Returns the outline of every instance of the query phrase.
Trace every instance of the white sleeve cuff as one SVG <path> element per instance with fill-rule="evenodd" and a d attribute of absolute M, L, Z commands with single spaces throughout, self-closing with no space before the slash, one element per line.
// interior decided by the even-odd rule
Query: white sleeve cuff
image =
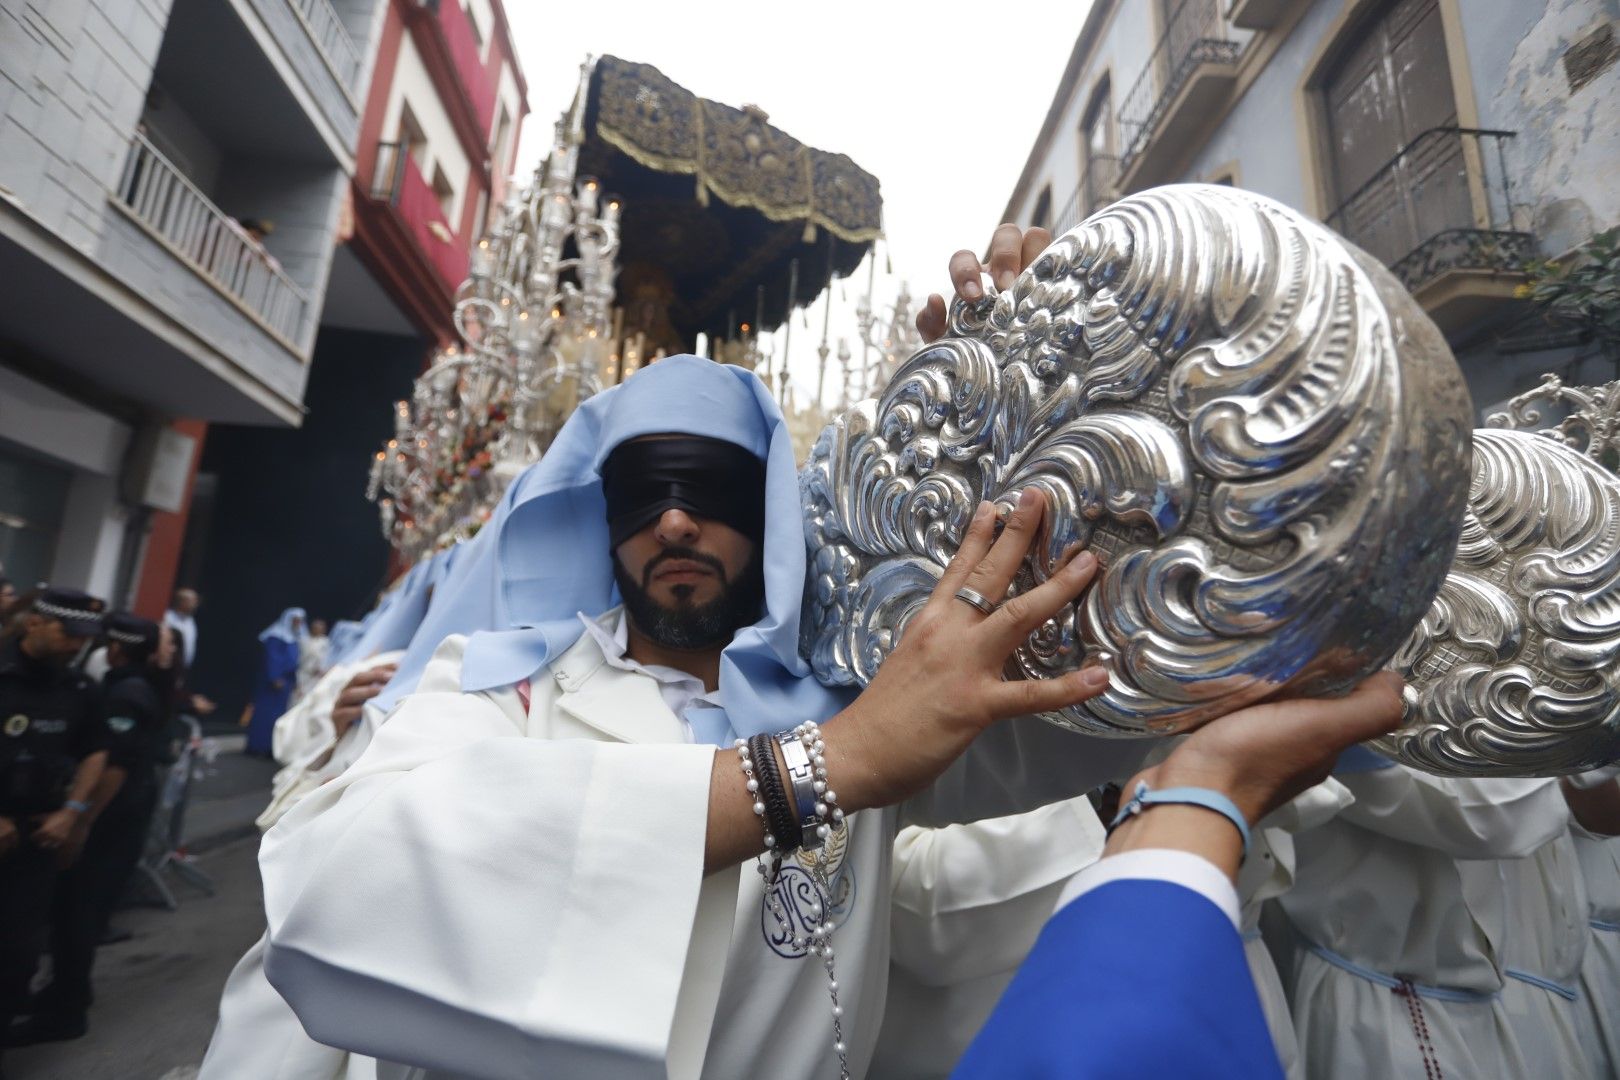
<path fill-rule="evenodd" d="M 1236 929 L 1240 927 L 1240 911 L 1236 888 L 1226 874 L 1205 858 L 1182 850 L 1149 848 L 1107 856 L 1081 871 L 1070 880 L 1059 899 L 1056 910 L 1060 910 L 1079 897 L 1103 885 L 1120 880 L 1155 880 L 1172 882 L 1202 895 L 1221 910 Z"/>
<path fill-rule="evenodd" d="M 1565 777 L 1568 782 L 1577 789 L 1586 790 L 1598 788 L 1620 776 L 1620 762 L 1581 773 Z"/>

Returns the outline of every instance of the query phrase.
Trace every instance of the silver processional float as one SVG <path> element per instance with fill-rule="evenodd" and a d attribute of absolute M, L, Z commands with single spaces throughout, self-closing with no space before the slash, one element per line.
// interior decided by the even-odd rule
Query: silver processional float
<path fill-rule="evenodd" d="M 1078 544 L 1098 552 L 1103 569 L 1084 597 L 1031 635 L 1009 662 L 1008 678 L 1047 678 L 1095 661 L 1109 668 L 1110 688 L 1100 697 L 1043 718 L 1092 735 L 1135 737 L 1181 732 L 1224 712 L 1279 694 L 1334 694 L 1387 664 L 1408 679 L 1404 725 L 1375 748 L 1412 767 L 1452 775 L 1554 775 L 1584 770 L 1620 757 L 1620 476 L 1569 446 L 1565 432 L 1471 431 L 1473 405 L 1443 335 L 1382 265 L 1325 228 L 1270 199 L 1227 187 L 1179 184 L 1134 195 L 1096 213 L 1043 251 L 1006 293 L 952 306 L 949 334 L 905 360 L 879 395 L 850 409 L 823 432 L 801 477 L 812 562 L 803 649 L 821 680 L 866 683 L 932 590 L 981 498 L 1008 506 L 1030 484 L 1045 492 L 1050 516 L 1010 594 L 1039 585 Z"/>
<path fill-rule="evenodd" d="M 1031 635 L 1010 660 L 1007 678 L 1048 678 L 1096 661 L 1111 672 L 1104 695 L 1044 719 L 1081 732 L 1114 737 L 1167 736 L 1273 695 L 1334 694 L 1387 665 L 1408 679 L 1406 721 L 1375 748 L 1412 767 L 1450 775 L 1560 775 L 1620 758 L 1620 478 L 1613 470 L 1620 388 L 1574 391 L 1551 378 L 1475 431 L 1467 387 L 1440 331 L 1384 266 L 1317 222 L 1262 196 L 1225 186 L 1180 185 L 1145 191 L 1102 209 L 1053 242 L 1004 293 L 952 308 L 947 337 L 891 359 L 892 374 L 873 398 L 853 404 L 822 431 L 801 474 L 810 568 L 801 651 L 825 683 L 865 685 L 934 587 L 981 498 L 1008 506 L 1027 485 L 1042 489 L 1051 513 L 1011 593 L 1036 586 L 1080 545 L 1098 553 L 1103 570 L 1080 600 Z M 509 201 L 456 300 L 464 343 L 443 353 L 396 412 L 396 437 L 374 460 L 371 488 L 384 528 L 408 562 L 472 534 L 516 472 L 539 458 L 575 403 L 654 359 L 613 323 L 621 208 L 576 174 L 593 64 L 547 162 Z M 626 92 L 650 81 L 664 100 L 685 92 L 651 69 L 605 58 Z M 1574 417 L 1540 432 L 1537 400 L 1573 402 Z M 754 367 L 759 351 L 716 349 Z M 757 116 L 737 122 L 773 133 Z"/>

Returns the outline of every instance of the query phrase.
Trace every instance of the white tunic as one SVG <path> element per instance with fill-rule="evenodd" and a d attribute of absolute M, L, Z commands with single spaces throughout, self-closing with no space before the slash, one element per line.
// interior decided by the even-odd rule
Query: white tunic
<path fill-rule="evenodd" d="M 268 834 L 261 852 L 270 940 L 265 971 L 315 1038 L 359 1053 L 482 1077 L 770 1077 L 809 1080 L 834 1073 L 832 1022 L 824 970 L 778 938 L 751 865 L 702 877 L 713 746 L 692 745 L 649 675 L 608 666 L 594 636 L 586 634 L 534 682 L 527 713 L 514 687 L 472 695 L 458 692 L 463 638 L 447 639 L 414 694 L 383 724 L 365 755 L 341 777 L 308 796 Z M 1140 758 L 1141 742 L 1089 740 L 1033 719 L 996 725 L 926 793 L 903 806 L 852 815 L 834 887 L 838 980 L 852 1072 L 865 1075 L 887 980 L 890 876 L 894 836 L 902 824 L 938 825 L 1020 812 L 1128 774 Z M 780 888 L 797 913 L 811 896 L 802 870 L 789 865 Z"/>
<path fill-rule="evenodd" d="M 890 975 L 881 1031 L 870 1074 L 888 1080 L 930 1080 L 947 1077 L 987 1018 L 1048 920 L 1069 878 L 1099 858 L 1106 836 L 1089 800 L 1081 796 L 1023 814 L 936 829 L 904 828 L 895 841 Z"/>
<path fill-rule="evenodd" d="M 1327 821 L 1354 800 L 1346 787 L 1331 778 L 1304 792 L 1257 823 L 1251 834 L 1250 849 L 1236 881 L 1241 907 L 1241 931 L 1248 963 L 1283 1071 L 1290 1080 L 1299 1080 L 1304 1076 L 1292 1016 L 1277 964 L 1260 933 L 1260 919 L 1265 903 L 1282 895 L 1293 886 L 1296 862 L 1294 835 Z"/>
<path fill-rule="evenodd" d="M 1501 1000 L 1531 1075 L 1581 1080 L 1592 1076 L 1580 1038 L 1581 1014 L 1578 983 L 1588 937 L 1587 900 L 1573 841 L 1567 829 L 1525 858 L 1496 861 L 1494 866 L 1504 889 L 1508 922 L 1502 957 L 1505 980 Z M 1562 800 L 1556 779 L 1544 782 Z M 1483 870 L 1494 865 L 1487 863 L 1465 869 Z"/>
<path fill-rule="evenodd" d="M 1426 1028 L 1435 1058 L 1445 1076 L 1508 1080 L 1530 1076 L 1502 1005 L 1501 955 L 1506 933 L 1505 896 L 1489 863 L 1484 874 L 1464 872 L 1462 860 L 1524 857 L 1558 836 L 1566 828 L 1567 812 L 1557 787 L 1541 780 L 1448 780 L 1396 767 L 1338 777 L 1356 798 L 1334 818 L 1296 837 L 1295 887 L 1277 898 L 1302 940 L 1294 971 L 1293 1012 L 1307 1077 L 1423 1077 L 1426 1069 L 1416 1030 Z M 1416 997 L 1392 991 L 1401 979 L 1415 985 Z"/>
<path fill-rule="evenodd" d="M 307 694 L 326 670 L 330 644 L 329 637 L 323 636 L 306 635 L 299 640 L 299 660 L 294 697 L 294 701 Z"/>
<path fill-rule="evenodd" d="M 387 1074 L 398 1070 L 386 1065 L 380 1078 L 376 1060 L 318 1043 L 310 1038 L 292 1010 L 266 979 L 263 967 L 268 935 L 254 944 L 234 968 L 222 993 L 219 1018 L 198 1080 L 231 1080 L 238 1077 L 263 1077 L 275 1080 L 309 1077 L 324 1080 L 387 1080 Z M 335 668 L 310 697 L 282 717 L 275 731 L 278 747 L 295 758 L 275 778 L 272 801 L 256 822 L 261 830 L 268 830 L 309 792 L 342 774 L 364 752 L 384 717 L 369 701 L 363 708 L 361 717 L 337 740 L 329 712 L 341 690 L 355 674 L 398 661 L 404 652 L 387 652 Z M 704 693 L 701 681 L 675 669 L 641 666 L 625 658 L 627 628 L 621 618 L 614 633 L 592 623 L 589 628 L 604 651 L 606 662 L 622 669 L 644 671 L 656 680 L 664 700 L 677 713 L 679 705 Z"/>
<path fill-rule="evenodd" d="M 1620 838 L 1599 836 L 1572 823 L 1571 832 L 1587 893 L 1590 936 L 1587 943 L 1579 981 L 1584 1018 L 1580 1030 L 1593 1076 L 1600 1077 L 1620 1076 Z"/>
<path fill-rule="evenodd" d="M 352 678 L 373 668 L 397 662 L 404 654 L 402 650 L 376 654 L 371 657 L 333 666 L 313 684 L 305 695 L 276 720 L 272 733 L 272 753 L 277 762 L 285 766 L 299 765 L 319 750 L 329 746 L 336 734 L 331 714 L 338 697 Z M 275 783 L 282 782 L 279 774 Z"/>
<path fill-rule="evenodd" d="M 374 1060 L 321 1044 L 310 1038 L 292 1010 L 266 980 L 263 964 L 268 941 L 266 934 L 248 950 L 233 969 L 222 992 L 219 1015 L 198 1080 L 235 1080 L 246 1077 L 282 1080 L 380 1080 Z M 362 707 L 361 717 L 337 740 L 329 715 L 337 694 L 319 689 L 282 718 L 292 730 L 285 733 L 278 721 L 277 738 L 303 738 L 299 757 L 276 775 L 271 802 L 255 823 L 266 831 L 311 791 L 342 774 L 365 750 L 382 720 L 381 712 L 370 703 Z M 333 670 L 338 690 L 356 674 L 403 654 L 387 653 Z M 322 727 L 312 716 L 293 716 L 306 706 L 320 709 L 324 721 L 325 741 L 311 743 Z M 312 701 L 318 696 L 326 703 L 317 707 Z"/>

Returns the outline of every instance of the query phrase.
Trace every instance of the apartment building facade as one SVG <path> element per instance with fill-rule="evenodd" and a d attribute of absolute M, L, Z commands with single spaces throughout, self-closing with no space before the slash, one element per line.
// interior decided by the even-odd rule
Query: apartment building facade
<path fill-rule="evenodd" d="M 0 320 L 0 560 L 21 586 L 47 579 L 90 589 L 122 603 L 134 598 L 153 545 L 179 534 L 206 426 L 211 423 L 297 425 L 350 175 L 383 0 L 5 0 L 0 3 Z"/>
<path fill-rule="evenodd" d="M 1519 293 L 1526 259 L 1564 256 L 1593 235 L 1620 223 L 1620 75 L 1620 4 L 1593 0 L 1095 0 L 1007 208 L 1005 219 L 1063 231 L 1121 195 L 1172 182 L 1229 183 L 1273 197 L 1326 223 L 1389 265 L 1445 332 L 1462 366 L 1481 416 L 1549 370 L 1580 384 L 1614 379 L 1613 362 L 1577 336 L 1539 319 Z"/>
<path fill-rule="evenodd" d="M 364 491 L 373 451 L 389 435 L 390 401 L 411 396 L 413 381 L 436 348 L 455 341 L 454 298 L 466 275 L 470 256 L 506 190 L 527 105 L 524 77 L 500 0 L 382 0 L 370 81 L 361 106 L 352 175 L 348 176 L 299 428 L 236 425 L 212 427 L 200 463 L 191 515 L 180 541 L 175 581 L 198 588 L 205 597 L 209 641 L 199 654 L 197 676 L 229 711 L 238 706 L 259 660 L 256 633 L 286 606 L 297 604 L 328 620 L 362 615 L 397 568 Z"/>

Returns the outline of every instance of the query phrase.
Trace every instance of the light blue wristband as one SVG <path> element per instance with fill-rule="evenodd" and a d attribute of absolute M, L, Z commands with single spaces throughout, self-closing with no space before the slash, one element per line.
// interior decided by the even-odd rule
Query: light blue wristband
<path fill-rule="evenodd" d="M 69 799 L 65 801 L 63 805 L 65 809 L 71 810 L 79 814 L 83 814 L 89 812 L 92 808 L 91 803 L 80 800 Z"/>
<path fill-rule="evenodd" d="M 1211 789 L 1195 787 L 1176 787 L 1155 791 L 1144 782 L 1139 782 L 1130 801 L 1122 805 L 1109 827 L 1110 832 L 1128 819 L 1150 806 L 1172 804 L 1197 806 L 1217 813 L 1228 819 L 1239 832 L 1244 858 L 1249 848 L 1250 836 L 1247 822 L 1243 814 L 1228 796 Z"/>

